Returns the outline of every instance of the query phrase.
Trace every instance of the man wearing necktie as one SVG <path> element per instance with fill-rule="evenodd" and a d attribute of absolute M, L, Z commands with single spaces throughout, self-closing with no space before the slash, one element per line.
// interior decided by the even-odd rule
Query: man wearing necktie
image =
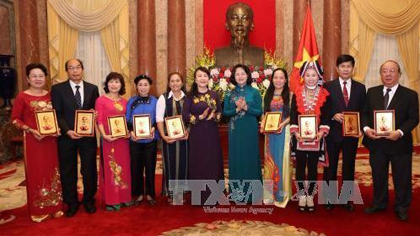
<path fill-rule="evenodd" d="M 77 213 L 80 203 L 78 199 L 77 184 L 77 157 L 80 156 L 81 172 L 83 179 L 83 197 L 82 202 L 87 212 L 93 214 L 96 210 L 94 196 L 97 190 L 97 180 L 96 157 L 97 146 L 96 137 L 83 137 L 74 132 L 75 120 L 75 110 L 94 110 L 95 102 L 99 96 L 98 87 L 83 80 L 83 65 L 80 59 L 69 59 L 65 64 L 65 69 L 68 75 L 68 80 L 53 86 L 51 92 L 53 106 L 56 111 L 59 126 L 62 134 L 58 139 L 60 173 L 63 191 L 63 200 L 68 206 L 66 213 L 66 217 L 72 217 Z"/>
<path fill-rule="evenodd" d="M 349 211 L 354 211 L 354 205 L 347 196 L 341 195 L 338 190 L 337 175 L 337 170 L 340 151 L 342 151 L 343 158 L 342 163 L 342 180 L 346 182 L 346 186 L 353 186 L 354 181 L 355 161 L 358 144 L 358 137 L 344 137 L 342 127 L 344 117 L 342 112 L 361 112 L 365 102 L 366 90 L 364 85 L 352 79 L 355 61 L 351 55 L 344 54 L 337 57 L 336 64 L 336 68 L 339 75 L 339 78 L 326 83 L 325 87 L 330 94 L 327 100 L 327 106 L 326 110 L 329 111 L 330 128 L 330 132 L 326 139 L 327 143 L 327 149 L 329 157 L 329 167 L 324 167 L 324 174 L 323 178 L 325 182 L 330 188 L 323 188 L 323 195 L 326 202 L 325 208 L 331 210 L 335 204 L 343 204 L 344 208 Z M 336 202 L 337 198 L 333 196 L 341 196 L 340 202 Z M 330 192 L 325 191 L 334 191 L 334 193 Z"/>
<path fill-rule="evenodd" d="M 371 214 L 386 210 L 388 203 L 388 181 L 389 163 L 391 163 L 395 194 L 394 212 L 399 220 L 404 221 L 408 221 L 408 211 L 412 198 L 412 161 L 413 141 L 411 132 L 417 125 L 419 121 L 419 110 L 418 93 L 399 84 L 399 79 L 401 75 L 401 70 L 399 64 L 391 59 L 383 63 L 380 68 L 380 74 L 383 85 L 373 87 L 368 90 L 365 104 L 362 115 L 362 125 L 365 135 L 363 143 L 369 150 L 373 181 L 373 201 L 371 206 L 365 209 L 366 214 Z M 373 128 L 374 122 L 374 110 L 395 110 L 395 130 L 390 132 L 386 137 L 378 136 Z"/>

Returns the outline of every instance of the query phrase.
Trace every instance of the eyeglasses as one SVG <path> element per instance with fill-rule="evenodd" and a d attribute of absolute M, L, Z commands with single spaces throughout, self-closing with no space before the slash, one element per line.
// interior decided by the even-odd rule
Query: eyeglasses
<path fill-rule="evenodd" d="M 78 66 L 73 67 L 73 66 L 68 67 L 68 70 L 78 70 L 82 68 L 79 64 Z"/>
<path fill-rule="evenodd" d="M 392 74 L 399 73 L 399 71 L 395 69 L 393 69 L 387 70 L 385 69 L 380 72 L 384 74 L 385 74 L 389 72 L 390 73 Z"/>

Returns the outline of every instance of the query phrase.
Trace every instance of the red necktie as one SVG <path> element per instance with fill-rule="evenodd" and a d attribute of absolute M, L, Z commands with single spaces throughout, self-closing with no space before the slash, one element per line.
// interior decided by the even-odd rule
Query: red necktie
<path fill-rule="evenodd" d="M 348 106 L 349 100 L 348 91 L 346 86 L 347 82 L 343 82 L 343 95 L 346 107 Z"/>

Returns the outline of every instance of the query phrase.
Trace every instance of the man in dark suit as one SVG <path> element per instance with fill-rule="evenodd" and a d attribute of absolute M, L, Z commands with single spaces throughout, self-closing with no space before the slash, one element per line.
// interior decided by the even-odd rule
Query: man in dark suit
<path fill-rule="evenodd" d="M 95 201 L 94 196 L 97 190 L 97 180 L 96 157 L 97 145 L 95 137 L 83 137 L 75 133 L 74 129 L 75 115 L 75 110 L 90 110 L 94 109 L 96 100 L 99 96 L 98 87 L 83 80 L 83 63 L 78 59 L 70 59 L 65 64 L 65 69 L 69 78 L 67 81 L 57 84 L 52 87 L 51 93 L 53 106 L 56 112 L 59 125 L 62 135 L 58 138 L 59 158 L 59 164 L 63 193 L 63 200 L 68 206 L 66 213 L 66 217 L 72 217 L 77 213 L 80 203 L 78 199 L 77 184 L 77 156 L 80 155 L 81 171 L 83 178 L 84 193 L 82 202 L 87 212 L 92 213 L 96 212 Z"/>
<path fill-rule="evenodd" d="M 419 109 L 418 94 L 414 91 L 407 88 L 399 84 L 399 80 L 401 73 L 400 67 L 398 63 L 389 59 L 383 63 L 380 68 L 380 74 L 383 85 L 370 88 L 367 93 L 367 97 L 362 116 L 362 125 L 365 135 L 363 143 L 369 150 L 370 154 L 370 163 L 372 170 L 374 192 L 373 197 L 373 203 L 371 207 L 365 209 L 366 213 L 371 214 L 386 210 L 388 202 L 388 180 L 389 162 L 391 162 L 392 174 L 395 190 L 395 201 L 394 208 L 397 218 L 402 221 L 408 221 L 408 211 L 412 198 L 412 159 L 413 143 L 411 131 L 417 126 L 419 119 Z M 395 130 L 390 132 L 385 136 L 379 136 L 374 129 L 374 110 L 395 110 Z"/>
<path fill-rule="evenodd" d="M 330 94 L 327 101 L 327 106 L 326 110 L 329 111 L 330 129 L 330 134 L 326 137 L 327 143 L 327 149 L 329 157 L 329 167 L 324 168 L 324 181 L 330 185 L 335 187 L 331 188 L 337 193 L 337 168 L 341 149 L 343 157 L 342 166 L 342 181 L 352 181 L 346 183 L 353 183 L 354 179 L 356 153 L 358 145 L 358 137 L 344 137 L 342 127 L 344 116 L 342 112 L 357 112 L 361 113 L 365 102 L 366 90 L 364 85 L 352 79 L 355 62 L 354 58 L 350 55 L 340 55 L 336 61 L 337 70 L 339 78 L 326 83 L 325 87 Z M 344 207 L 349 211 L 354 211 L 354 204 L 348 199 L 344 199 Z M 331 210 L 336 202 L 332 199 L 326 199 L 329 200 L 325 205 L 326 209 Z M 339 197 L 346 197 L 342 195 Z"/>

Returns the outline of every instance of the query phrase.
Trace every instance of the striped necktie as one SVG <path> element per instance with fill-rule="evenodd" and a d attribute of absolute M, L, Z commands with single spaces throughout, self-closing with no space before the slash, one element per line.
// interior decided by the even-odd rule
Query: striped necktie
<path fill-rule="evenodd" d="M 388 107 L 389 98 L 389 94 L 391 90 L 390 88 L 387 88 L 386 93 L 384 97 L 384 109 L 387 109 Z"/>
<path fill-rule="evenodd" d="M 79 85 L 74 86 L 76 87 L 76 91 L 75 96 L 76 102 L 78 106 L 79 110 L 80 109 L 82 108 L 81 103 L 81 95 L 79 91 L 80 87 Z"/>

